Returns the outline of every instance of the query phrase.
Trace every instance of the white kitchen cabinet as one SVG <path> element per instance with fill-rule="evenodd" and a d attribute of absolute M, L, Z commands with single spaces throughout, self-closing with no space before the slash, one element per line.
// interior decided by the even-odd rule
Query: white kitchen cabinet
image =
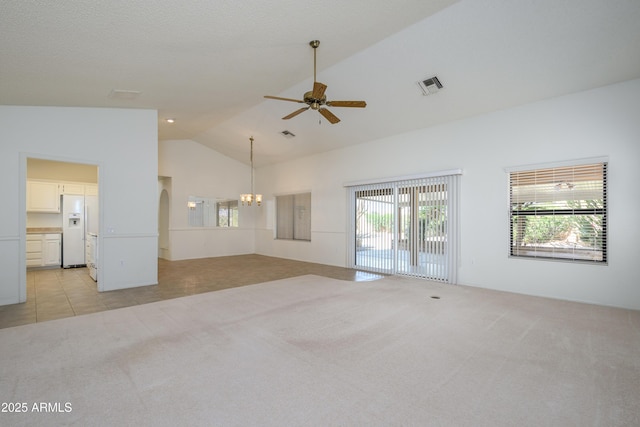
<path fill-rule="evenodd" d="M 84 191 L 85 196 L 97 196 L 98 194 L 98 185 L 96 184 L 87 184 L 83 187 L 85 187 L 85 193 Z"/>
<path fill-rule="evenodd" d="M 43 241 L 43 266 L 61 266 L 61 234 L 45 234 Z"/>
<path fill-rule="evenodd" d="M 83 184 L 71 183 L 63 183 L 61 184 L 60 185 L 60 190 L 61 194 L 76 195 L 84 195 L 85 187 Z"/>
<path fill-rule="evenodd" d="M 26 237 L 26 263 L 27 267 L 60 266 L 61 264 L 61 234 L 57 233 L 48 233 L 46 234 L 28 234 Z"/>
<path fill-rule="evenodd" d="M 27 212 L 56 213 L 60 213 L 60 196 L 58 183 L 41 181 L 27 181 Z"/>
<path fill-rule="evenodd" d="M 28 234 L 26 237 L 26 266 L 30 267 L 43 266 L 43 261 L 42 257 L 43 255 L 43 234 Z"/>

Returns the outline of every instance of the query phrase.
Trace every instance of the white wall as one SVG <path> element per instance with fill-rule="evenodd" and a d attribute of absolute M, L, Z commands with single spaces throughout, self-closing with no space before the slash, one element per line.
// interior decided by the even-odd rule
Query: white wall
<path fill-rule="evenodd" d="M 346 191 L 342 185 L 347 182 L 460 168 L 464 170 L 461 187 L 461 256 L 458 275 L 460 284 L 577 301 L 640 309 L 640 288 L 636 266 L 640 258 L 640 236 L 637 216 L 640 211 L 640 199 L 637 185 L 640 180 L 640 119 L 640 79 L 408 133 L 291 162 L 258 169 L 256 180 L 270 192 L 264 196 L 272 200 L 274 194 L 312 190 L 312 242 L 275 241 L 265 210 L 257 221 L 256 252 L 266 255 L 344 266 L 347 223 Z M 505 167 L 594 157 L 609 156 L 609 262 L 607 266 L 508 258 L 507 181 Z"/>
<path fill-rule="evenodd" d="M 157 111 L 147 110 L 85 108 L 0 106 L 0 197 L 4 206 L 0 213 L 0 305 L 26 301 L 25 237 L 26 233 L 26 159 L 29 157 L 98 165 L 101 213 L 99 245 L 100 249 L 99 290 L 109 290 L 153 284 L 157 284 Z"/>
<path fill-rule="evenodd" d="M 197 227 L 188 227 L 187 201 L 189 196 L 193 196 L 224 199 L 239 199 L 240 194 L 250 191 L 250 167 L 190 140 L 176 140 L 159 142 L 159 175 L 170 178 L 171 188 L 167 190 L 169 194 L 170 212 L 169 219 L 169 250 L 163 252 L 167 259 L 174 260 L 189 259 L 255 253 L 254 236 L 254 212 L 263 208 L 255 206 L 239 206 L 239 228 Z"/>

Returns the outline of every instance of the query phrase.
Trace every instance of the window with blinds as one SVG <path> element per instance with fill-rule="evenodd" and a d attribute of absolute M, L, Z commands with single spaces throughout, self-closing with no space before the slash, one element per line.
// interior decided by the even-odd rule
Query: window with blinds
<path fill-rule="evenodd" d="M 311 241 L 311 193 L 302 193 L 298 194 L 276 196 L 276 239 L 294 240 Z"/>
<path fill-rule="evenodd" d="M 515 171 L 509 173 L 510 203 L 509 225 L 510 229 L 510 255 L 516 257 L 527 257 L 603 263 L 607 263 L 607 162 Z"/>

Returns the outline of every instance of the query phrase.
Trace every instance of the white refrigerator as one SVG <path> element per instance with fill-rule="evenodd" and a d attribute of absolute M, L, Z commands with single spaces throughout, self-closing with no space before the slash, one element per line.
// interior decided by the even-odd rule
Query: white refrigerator
<path fill-rule="evenodd" d="M 68 268 L 86 266 L 85 257 L 85 216 L 84 195 L 62 195 L 63 224 L 62 247 L 62 264 L 63 268 Z"/>

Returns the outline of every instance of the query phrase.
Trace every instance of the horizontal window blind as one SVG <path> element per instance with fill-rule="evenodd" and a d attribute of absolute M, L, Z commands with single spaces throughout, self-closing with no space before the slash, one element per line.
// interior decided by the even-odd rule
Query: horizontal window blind
<path fill-rule="evenodd" d="M 511 172 L 509 177 L 510 199 L 510 256 L 546 258 L 578 261 L 607 262 L 606 238 L 607 234 L 607 162 L 535 169 Z"/>

